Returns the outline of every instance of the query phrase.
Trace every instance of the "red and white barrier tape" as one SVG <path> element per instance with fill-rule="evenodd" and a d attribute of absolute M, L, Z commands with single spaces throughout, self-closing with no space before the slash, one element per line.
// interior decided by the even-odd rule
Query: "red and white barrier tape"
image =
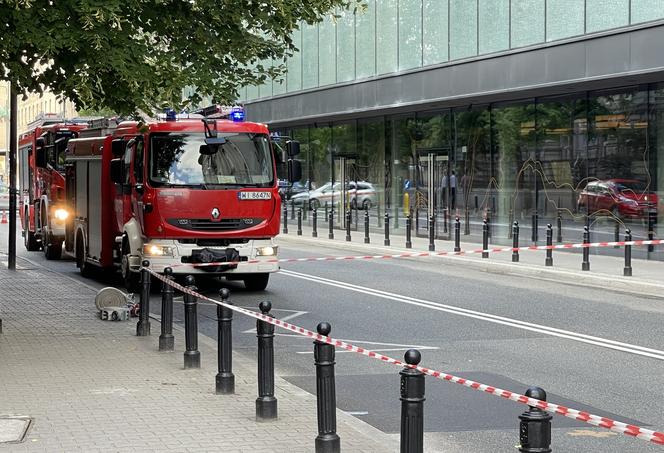
<path fill-rule="evenodd" d="M 458 252 L 450 251 L 428 252 L 408 252 L 395 254 L 375 255 L 327 256 L 323 257 L 287 258 L 278 259 L 254 260 L 227 262 L 191 263 L 174 264 L 170 267 L 203 267 L 220 266 L 242 264 L 271 263 L 281 263 L 325 261 L 361 260 L 392 259 L 418 257 L 445 256 L 459 256 L 486 253 L 533 251 L 545 250 L 570 249 L 597 248 L 619 246 L 643 246 L 664 244 L 664 240 L 651 240 L 615 241 L 583 243 L 531 246 L 527 246 L 515 248 L 509 246 L 484 249 L 463 250 Z"/>
<path fill-rule="evenodd" d="M 493 395 L 538 408 L 550 413 L 560 415 L 629 436 L 634 437 L 657 444 L 664 445 L 664 432 L 655 431 L 617 421 L 607 418 L 548 402 L 536 399 L 442 372 L 419 366 L 409 364 L 382 354 L 353 345 L 347 342 L 329 337 L 269 316 L 239 307 L 227 304 L 200 294 L 174 282 L 148 268 L 149 273 L 172 286 L 182 292 L 195 296 L 200 299 L 226 307 L 232 310 L 290 331 L 359 354 L 401 367 L 413 368 L 427 375 L 446 381 L 452 382 Z"/>

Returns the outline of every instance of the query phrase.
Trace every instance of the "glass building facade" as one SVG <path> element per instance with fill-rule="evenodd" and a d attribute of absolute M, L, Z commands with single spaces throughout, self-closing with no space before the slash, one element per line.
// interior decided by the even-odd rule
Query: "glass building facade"
<path fill-rule="evenodd" d="M 493 244 L 510 244 L 514 222 L 520 225 L 521 244 L 545 243 L 547 224 L 551 224 L 556 242 L 580 242 L 585 225 L 590 229 L 592 241 L 622 239 L 629 228 L 635 239 L 661 238 L 664 234 L 664 57 L 660 43 L 664 41 L 664 2 L 647 0 L 369 0 L 364 11 L 343 12 L 316 25 L 302 25 L 293 38 L 300 51 L 287 61 L 288 72 L 282 80 L 242 90 L 249 120 L 267 122 L 272 130 L 300 141 L 304 176 L 293 187 L 287 204 L 306 208 L 333 209 L 336 227 L 345 227 L 344 210 L 352 213 L 351 227 L 356 229 L 368 211 L 371 228 L 382 231 L 387 214 L 392 234 L 405 235 L 405 215 L 412 215 L 414 234 L 428 236 L 432 216 L 437 239 L 452 239 L 456 217 L 461 220 L 463 240 L 480 242 L 485 220 Z M 634 257 L 664 259 L 659 247 L 634 249 Z M 591 253 L 623 253 L 608 247 Z"/>

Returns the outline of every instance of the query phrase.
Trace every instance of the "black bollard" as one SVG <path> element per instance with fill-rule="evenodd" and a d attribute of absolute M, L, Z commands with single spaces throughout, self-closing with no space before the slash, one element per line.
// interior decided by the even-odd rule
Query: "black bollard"
<path fill-rule="evenodd" d="M 445 208 L 443 210 L 443 218 L 444 222 L 443 229 L 443 233 L 448 233 L 448 210 L 449 209 Z"/>
<path fill-rule="evenodd" d="M 618 221 L 616 220 L 615 224 L 614 233 L 614 242 L 619 242 L 620 240 L 620 225 Z M 612 248 L 616 249 L 620 247 L 619 245 L 614 245 L 614 247 Z"/>
<path fill-rule="evenodd" d="M 429 239 L 429 243 L 428 250 L 431 251 L 435 251 L 435 245 L 434 241 L 435 237 L 435 218 L 432 214 L 429 219 L 429 229 L 428 233 Z"/>
<path fill-rule="evenodd" d="M 460 219 L 457 215 L 455 219 L 454 239 L 455 243 L 454 248 L 454 252 L 459 252 L 461 251 L 460 242 Z"/>
<path fill-rule="evenodd" d="M 386 212 L 384 216 L 384 229 L 385 233 L 384 244 L 386 246 L 390 246 L 389 229 L 390 224 L 390 220 L 389 213 Z"/>
<path fill-rule="evenodd" d="M 656 219 L 656 212 L 652 208 L 648 213 L 648 231 L 647 236 L 649 241 L 654 240 L 654 226 Z M 654 252 L 654 245 L 650 243 L 647 247 L 648 254 Z"/>
<path fill-rule="evenodd" d="M 370 243 L 369 228 L 370 217 L 369 216 L 369 212 L 368 207 L 365 211 L 364 218 L 364 241 L 365 245 Z"/>
<path fill-rule="evenodd" d="M 216 394 L 233 394 L 235 387 L 235 381 L 232 369 L 232 309 L 222 305 L 217 305 L 218 335 L 218 371 L 215 382 Z M 222 302 L 229 305 L 233 305 L 230 299 L 230 291 L 226 288 L 222 288 L 219 292 Z"/>
<path fill-rule="evenodd" d="M 486 218 L 488 238 L 490 238 L 492 237 L 491 218 L 491 209 L 487 209 Z"/>
<path fill-rule="evenodd" d="M 296 217 L 295 206 L 294 202 L 291 199 L 291 219 L 294 220 L 295 220 Z"/>
<path fill-rule="evenodd" d="M 198 329 L 197 306 L 197 297 L 188 293 L 184 293 L 185 338 L 184 369 L 200 368 L 200 353 L 198 350 Z M 186 288 L 191 291 L 196 290 L 194 277 L 190 275 L 185 278 Z"/>
<path fill-rule="evenodd" d="M 302 224 L 303 216 L 302 209 L 300 208 L 298 208 L 297 215 L 297 235 L 300 236 L 302 235 Z"/>
<path fill-rule="evenodd" d="M 283 228 L 282 232 L 285 234 L 288 234 L 288 213 L 287 206 L 288 205 L 284 204 L 283 209 Z"/>
<path fill-rule="evenodd" d="M 464 235 L 470 235 L 470 215 L 468 209 L 465 210 L 464 229 Z"/>
<path fill-rule="evenodd" d="M 394 223 L 393 227 L 396 229 L 400 228 L 399 227 L 399 208 L 396 204 L 394 207 Z"/>
<path fill-rule="evenodd" d="M 518 221 L 514 221 L 512 231 L 513 240 L 512 251 L 512 262 L 519 262 L 519 225 Z"/>
<path fill-rule="evenodd" d="M 406 366 L 400 373 L 401 404 L 401 415 L 400 448 L 400 453 L 423 453 L 424 422 L 423 407 L 425 399 L 425 385 L 424 374 L 418 370 Z M 405 362 L 410 365 L 418 365 L 421 360 L 421 356 L 420 352 L 414 349 L 410 349 L 405 354 Z"/>
<path fill-rule="evenodd" d="M 630 245 L 625 245 L 625 257 L 624 276 L 632 276 L 631 254 L 631 250 L 632 246 Z M 625 234 L 625 241 L 627 242 L 632 241 L 632 235 L 630 229 L 626 229 Z"/>
<path fill-rule="evenodd" d="M 583 246 L 583 254 L 582 271 L 590 271 L 589 254 L 590 250 L 588 246 Z M 584 226 L 583 235 L 583 244 L 588 244 L 590 235 L 588 226 Z"/>
<path fill-rule="evenodd" d="M 150 336 L 149 304 L 151 277 L 150 273 L 147 268 L 151 265 L 148 260 L 142 261 L 141 278 L 140 306 L 139 319 L 136 328 L 136 336 Z"/>
<path fill-rule="evenodd" d="M 161 295 L 162 293 L 161 316 L 161 333 L 159 337 L 159 351 L 174 351 L 174 337 L 172 333 L 173 319 L 173 296 L 174 290 L 172 286 L 165 281 L 163 281 Z M 172 269 L 168 267 L 164 269 L 164 275 L 168 280 L 172 280 Z"/>
<path fill-rule="evenodd" d="M 489 231 L 488 224 L 486 217 L 483 221 L 483 231 L 482 254 L 482 258 L 489 258 L 488 246 L 488 229 Z"/>
<path fill-rule="evenodd" d="M 316 238 L 318 236 L 317 231 L 317 209 L 313 209 L 312 212 L 312 237 Z"/>
<path fill-rule="evenodd" d="M 532 243 L 536 245 L 538 241 L 538 215 L 536 211 L 532 216 L 531 235 L 531 239 Z"/>
<path fill-rule="evenodd" d="M 346 241 L 349 242 L 351 241 L 351 222 L 352 218 L 350 209 L 349 211 L 348 209 L 346 212 Z"/>
<path fill-rule="evenodd" d="M 535 406 L 529 406 L 528 410 L 519 416 L 520 421 L 519 438 L 520 439 L 519 452 L 526 453 L 549 453 L 553 451 L 550 449 L 551 439 L 551 423 L 552 415 Z M 545 391 L 538 387 L 532 387 L 526 391 L 525 396 L 543 401 L 546 401 L 547 396 Z"/>
<path fill-rule="evenodd" d="M 559 209 L 557 216 L 557 243 L 562 243 L 562 218 L 560 210 Z"/>
<path fill-rule="evenodd" d="M 552 250 L 553 242 L 553 230 L 551 224 L 547 224 L 546 239 L 546 243 L 547 247 L 546 252 L 545 266 L 549 267 L 553 265 Z"/>
<path fill-rule="evenodd" d="M 340 439 L 336 431 L 336 397 L 334 364 L 335 366 L 335 346 L 319 341 L 314 341 L 314 357 L 316 369 L 316 386 L 318 426 L 318 435 L 315 440 L 315 453 L 340 453 Z M 330 324 L 326 322 L 318 323 L 317 332 L 321 335 L 328 336 L 331 330 Z"/>
<path fill-rule="evenodd" d="M 308 199 L 303 201 L 303 209 L 302 207 L 303 220 L 307 220 L 308 213 L 310 210 L 309 200 Z"/>
<path fill-rule="evenodd" d="M 334 211 L 335 210 L 331 209 L 328 214 L 328 239 L 334 239 L 333 225 L 334 221 Z"/>
<path fill-rule="evenodd" d="M 405 247 L 408 248 L 412 248 L 412 235 L 411 231 L 412 225 L 412 219 L 411 215 L 407 215 L 406 218 L 406 240 Z"/>
<path fill-rule="evenodd" d="M 513 225 L 514 220 L 514 216 L 513 211 L 512 209 L 509 210 L 508 219 L 508 224 L 509 226 Z M 508 239 L 510 239 L 512 238 L 512 234 L 513 232 L 511 228 L 508 228 Z"/>
<path fill-rule="evenodd" d="M 259 421 L 277 418 L 277 400 L 274 395 L 274 351 L 273 347 L 274 337 L 274 325 L 257 319 L 258 357 L 258 391 L 259 395 L 256 401 L 256 419 Z M 270 316 L 271 302 L 268 301 L 259 303 L 260 312 L 266 316 Z"/>

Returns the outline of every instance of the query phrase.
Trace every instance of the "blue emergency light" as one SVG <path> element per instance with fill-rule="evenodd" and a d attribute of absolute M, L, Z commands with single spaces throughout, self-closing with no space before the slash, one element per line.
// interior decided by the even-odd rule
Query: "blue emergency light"
<path fill-rule="evenodd" d="M 235 122 L 243 122 L 245 119 L 245 112 L 242 108 L 238 107 L 236 107 L 231 110 L 230 115 L 230 119 Z"/>
<path fill-rule="evenodd" d="M 166 109 L 165 110 L 165 117 L 166 121 L 176 121 L 177 117 L 177 113 L 174 109 L 170 108 Z"/>

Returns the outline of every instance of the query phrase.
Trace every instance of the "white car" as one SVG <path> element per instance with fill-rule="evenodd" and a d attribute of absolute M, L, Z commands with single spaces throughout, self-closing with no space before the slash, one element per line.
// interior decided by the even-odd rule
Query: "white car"
<path fill-rule="evenodd" d="M 311 209 L 315 209 L 330 204 L 338 205 L 342 200 L 342 186 L 340 182 L 333 183 L 329 182 L 319 188 L 312 191 L 300 193 L 296 195 L 291 199 L 297 204 L 301 204 L 308 199 Z M 376 191 L 371 183 L 363 181 L 352 181 L 347 183 L 347 187 L 346 192 L 351 208 L 356 209 L 369 209 L 376 203 Z"/>
<path fill-rule="evenodd" d="M 2 184 L 0 184 L 0 211 L 9 209 L 9 189 L 6 185 Z"/>

